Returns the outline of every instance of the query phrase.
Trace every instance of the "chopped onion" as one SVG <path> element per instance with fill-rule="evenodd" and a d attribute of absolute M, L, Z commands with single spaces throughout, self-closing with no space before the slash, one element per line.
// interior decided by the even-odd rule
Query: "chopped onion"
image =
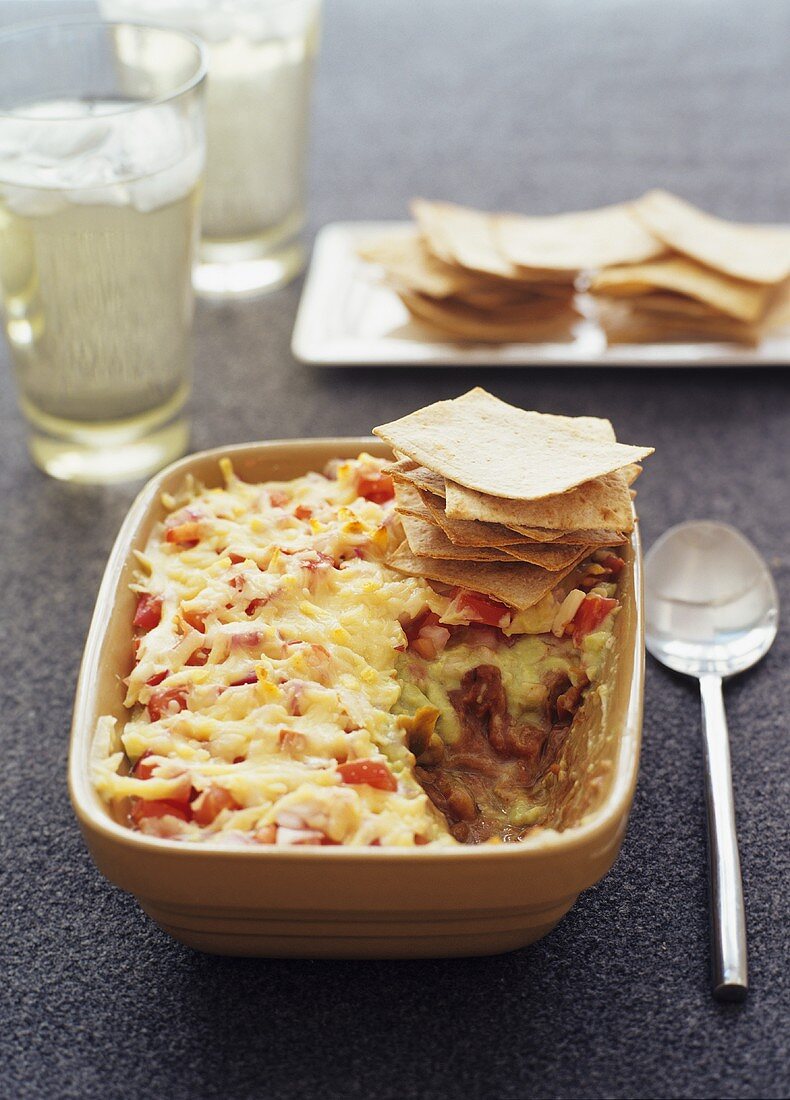
<path fill-rule="evenodd" d="M 585 598 L 585 593 L 579 589 L 574 589 L 567 595 L 556 613 L 552 626 L 552 633 L 558 638 L 562 636 L 568 623 L 572 621 Z"/>
<path fill-rule="evenodd" d="M 278 826 L 276 836 L 276 845 L 309 845 L 322 844 L 325 838 L 324 834 L 317 830 L 305 829 L 294 829 L 282 826 Z"/>

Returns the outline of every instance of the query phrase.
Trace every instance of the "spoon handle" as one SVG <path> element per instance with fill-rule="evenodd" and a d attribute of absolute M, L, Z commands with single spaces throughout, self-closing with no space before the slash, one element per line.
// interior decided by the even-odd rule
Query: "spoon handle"
<path fill-rule="evenodd" d="M 707 809 L 713 976 L 714 996 L 724 1000 L 744 1000 L 748 987 L 746 933 L 742 881 L 736 831 L 728 733 L 722 690 L 722 679 L 715 675 L 702 675 L 700 679 Z"/>

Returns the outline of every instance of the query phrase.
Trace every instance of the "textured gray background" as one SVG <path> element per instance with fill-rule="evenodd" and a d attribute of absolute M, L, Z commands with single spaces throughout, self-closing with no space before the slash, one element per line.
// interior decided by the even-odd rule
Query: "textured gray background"
<path fill-rule="evenodd" d="M 12 1097 L 492 1097 L 783 1097 L 790 1092 L 787 977 L 788 637 L 785 629 L 767 661 L 727 690 L 751 950 L 752 990 L 745 1006 L 717 1006 L 709 996 L 698 707 L 694 687 L 649 664 L 641 780 L 622 856 L 607 879 L 585 895 L 553 934 L 533 948 L 494 959 L 408 963 L 348 963 L 215 959 L 179 947 L 152 926 L 133 901 L 103 881 L 90 863 L 69 807 L 64 778 L 71 702 L 83 640 L 106 555 L 136 486 L 92 490 L 56 484 L 30 468 L 5 358 L 0 373 L 2 728 L 0 819 L 4 873 L 0 1095 Z M 726 215 L 788 221 L 790 6 L 782 0 L 567 3 L 563 0 L 329 0 L 317 93 L 312 181 L 312 229 L 337 218 L 402 217 L 413 193 L 535 212 L 582 208 L 663 184 Z M 258 303 L 198 310 L 194 446 L 298 435 L 366 432 L 372 425 L 481 381 L 505 399 L 547 411 L 611 415 L 621 439 L 657 447 L 640 484 L 640 508 L 647 544 L 670 524 L 695 516 L 724 519 L 743 527 L 770 558 L 788 606 L 789 375 L 781 371 L 312 371 L 293 362 L 287 347 L 301 287 L 295 285 Z M 25 16 L 51 5 L 23 4 Z"/>

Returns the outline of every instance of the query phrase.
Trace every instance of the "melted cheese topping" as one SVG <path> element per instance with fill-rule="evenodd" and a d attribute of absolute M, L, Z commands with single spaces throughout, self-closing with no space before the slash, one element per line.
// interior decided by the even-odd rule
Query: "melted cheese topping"
<path fill-rule="evenodd" d="M 377 475 L 382 463 L 366 455 L 338 466 L 335 479 L 312 473 L 288 482 L 253 485 L 239 480 L 224 461 L 225 488 L 209 489 L 189 484 L 178 499 L 164 498 L 170 515 L 151 535 L 133 588 L 162 600 L 160 622 L 140 637 L 136 664 L 127 681 L 125 704 L 133 712 L 118 738 L 113 718 L 101 719 L 94 753 L 93 780 L 104 799 L 176 800 L 188 783 L 193 793 L 219 787 L 233 800 L 206 826 L 171 815 L 140 818 L 143 831 L 193 840 L 216 838 L 314 843 L 316 830 L 331 842 L 355 845 L 453 843 L 445 824 L 413 776 L 413 760 L 392 710 L 401 692 L 394 664 L 406 640 L 398 619 L 411 620 L 428 606 L 440 613 L 449 602 L 422 580 L 398 575 L 382 563 L 390 540 L 402 538 L 391 500 L 379 503 L 358 496 L 359 479 Z M 343 782 L 337 765 L 359 760 L 385 764 L 397 783 L 397 791 Z M 133 763 L 144 757 L 151 775 L 145 779 L 119 773 L 125 757 Z"/>

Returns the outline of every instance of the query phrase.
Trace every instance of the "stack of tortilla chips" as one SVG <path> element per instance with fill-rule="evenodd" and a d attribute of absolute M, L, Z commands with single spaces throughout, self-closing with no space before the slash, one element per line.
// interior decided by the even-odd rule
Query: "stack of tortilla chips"
<path fill-rule="evenodd" d="M 664 257 L 641 263 L 617 264 L 593 274 L 589 287 L 599 305 L 598 317 L 610 343 L 715 340 L 757 344 L 767 332 L 790 321 L 790 227 L 735 224 L 718 219 L 663 191 L 652 191 L 632 205 L 633 212 L 643 225 L 667 250 Z"/>
<path fill-rule="evenodd" d="M 359 251 L 363 259 L 382 265 L 386 278 L 415 318 L 457 339 L 485 341 L 559 341 L 572 339 L 572 327 L 578 319 L 573 287 L 580 271 L 610 264 L 638 263 L 661 254 L 665 249 L 624 204 L 593 211 L 546 217 L 495 215 L 451 204 L 416 200 L 412 207 L 417 226 L 407 232 L 399 230 L 371 241 Z"/>
<path fill-rule="evenodd" d="M 481 593 L 516 610 L 527 610 L 538 602 L 594 549 L 624 542 L 635 523 L 630 485 L 639 472 L 638 462 L 653 449 L 617 443 L 610 421 L 589 417 L 564 417 L 524 411 L 506 404 L 478 387 L 456 399 L 436 403 L 373 431 L 393 447 L 397 460 L 389 469 L 395 483 L 396 499 L 406 538 L 390 557 L 389 564 L 398 571 Z"/>

